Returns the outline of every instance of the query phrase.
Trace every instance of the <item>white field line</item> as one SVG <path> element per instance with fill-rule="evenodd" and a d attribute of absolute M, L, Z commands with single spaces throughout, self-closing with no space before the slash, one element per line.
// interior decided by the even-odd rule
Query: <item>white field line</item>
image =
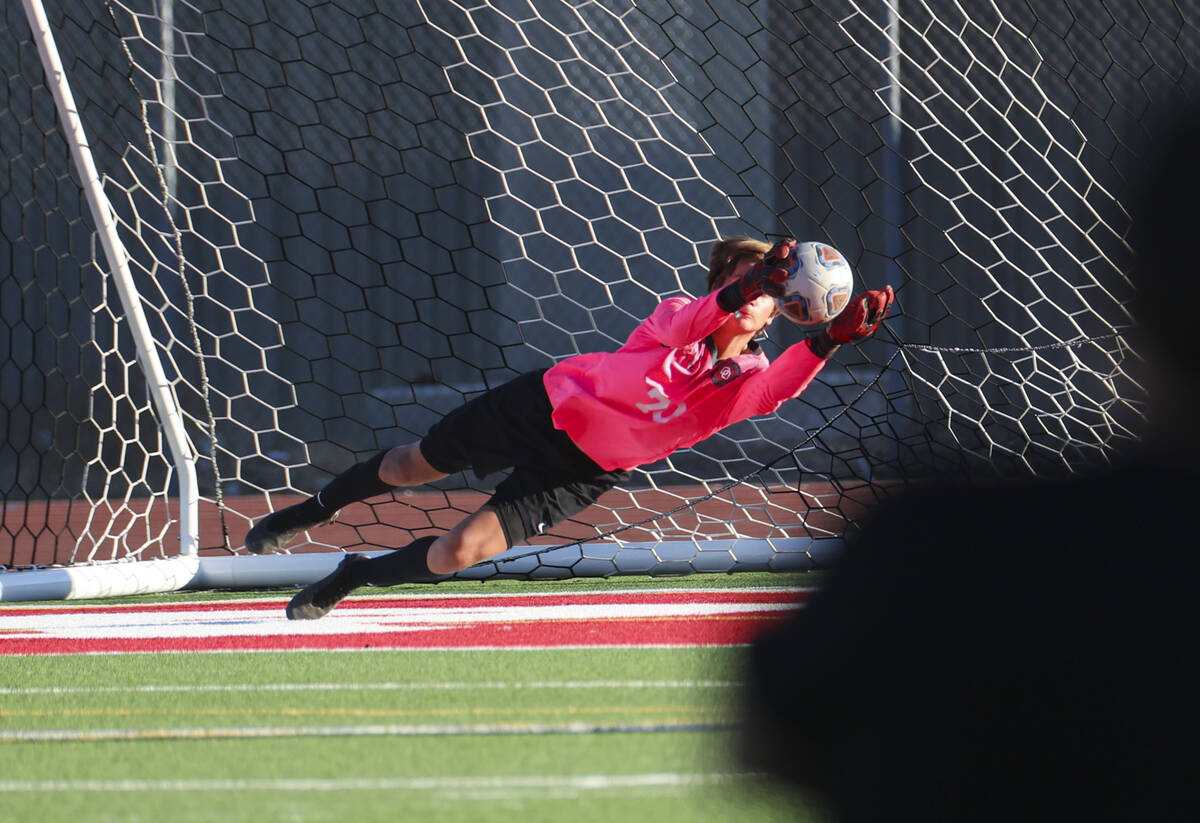
<path fill-rule="evenodd" d="M 241 637 L 272 637 L 280 634 L 314 636 L 337 634 L 417 633 L 499 623 L 707 617 L 794 611 L 796 604 L 743 602 L 723 603 L 608 603 L 598 602 L 554 605 L 502 605 L 430 608 L 372 607 L 337 610 L 321 621 L 288 621 L 282 610 L 276 613 L 253 609 L 243 609 L 154 612 L 54 612 L 26 615 L 0 613 L 0 636 L 11 639 L 105 639 L 116 637 L 131 639 Z"/>
<path fill-rule="evenodd" d="M 741 681 L 711 680 L 588 680 L 580 681 L 389 682 L 361 683 L 273 683 L 263 684 L 241 683 L 219 684 L 148 684 L 128 686 L 104 685 L 69 687 L 60 686 L 0 687 L 0 696 L 53 696 L 60 695 L 166 693 L 175 694 L 210 693 L 307 692 L 340 691 L 398 691 L 547 690 L 628 689 L 727 689 L 740 687 Z"/>
<path fill-rule="evenodd" d="M 88 656 L 173 655 L 238 655 L 305 654 L 340 655 L 344 654 L 399 655 L 435 652 L 442 654 L 514 653 L 519 652 L 542 653 L 574 650 L 594 652 L 599 648 L 617 648 L 632 649 L 651 648 L 664 651 L 692 651 L 705 648 L 724 649 L 747 648 L 749 643 L 734 644 L 725 642 L 713 642 L 682 645 L 665 645 L 652 643 L 599 645 L 595 644 L 567 644 L 550 647 L 531 645 L 484 645 L 464 647 L 452 646 L 401 646 L 379 645 L 368 648 L 355 647 L 287 650 L 275 648 L 149 649 L 115 652 L 110 650 L 37 652 L 32 655 L 10 655 L 15 658 L 33 656 L 41 657 L 62 656 L 84 657 Z"/>
<path fill-rule="evenodd" d="M 675 788 L 726 784 L 759 776 L 752 773 L 694 773 L 661 772 L 627 774 L 472 776 L 311 778 L 286 777 L 276 778 L 200 778 L 95 780 L 77 779 L 47 780 L 0 780 L 0 793 L 37 792 L 226 792 L 242 791 L 331 792 L 360 791 L 441 791 L 472 794 L 489 794 L 519 792 L 569 791 L 577 792 L 601 790 Z"/>
<path fill-rule="evenodd" d="M 556 723 L 433 724 L 384 724 L 265 726 L 191 727 L 128 729 L 26 729 L 0 730 L 0 743 L 79 742 L 97 742 L 167 740 L 255 739 L 310 737 L 445 737 L 515 735 L 530 736 L 727 731 L 736 728 L 733 723 L 669 722 L 595 723 L 580 722 Z"/>
<path fill-rule="evenodd" d="M 643 595 L 732 594 L 746 592 L 799 594 L 816 591 L 818 587 L 798 586 L 731 587 L 646 588 L 512 592 L 451 592 L 435 591 L 433 586 L 428 592 L 376 593 L 359 589 L 359 599 L 384 601 L 478 599 L 490 600 L 556 598 L 567 597 L 585 599 Z M 148 610 L 165 607 L 174 608 L 185 606 L 241 605 L 259 603 L 273 603 L 286 604 L 290 598 L 270 595 L 264 597 L 169 599 L 158 602 L 133 603 L 123 602 L 110 603 L 100 602 L 76 603 L 39 602 L 35 604 L 27 603 L 0 603 L 0 614 L 6 609 L 26 609 L 33 607 L 40 611 L 135 610 L 145 606 Z"/>

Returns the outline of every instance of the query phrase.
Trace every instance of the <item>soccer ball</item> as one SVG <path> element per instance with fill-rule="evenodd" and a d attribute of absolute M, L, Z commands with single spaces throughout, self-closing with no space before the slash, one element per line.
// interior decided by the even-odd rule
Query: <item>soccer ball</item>
<path fill-rule="evenodd" d="M 819 242 L 802 242 L 797 244 L 789 266 L 784 294 L 778 301 L 781 312 L 791 320 L 802 325 L 819 325 L 829 322 L 843 310 L 850 299 L 853 287 L 853 276 L 850 266 L 835 248 Z"/>

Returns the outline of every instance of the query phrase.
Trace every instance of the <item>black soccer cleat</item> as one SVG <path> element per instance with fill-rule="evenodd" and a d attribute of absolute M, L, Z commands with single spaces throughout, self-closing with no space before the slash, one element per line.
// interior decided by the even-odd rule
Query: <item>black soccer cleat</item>
<path fill-rule="evenodd" d="M 252 554 L 274 553 L 280 551 L 300 532 L 332 522 L 333 517 L 303 520 L 285 529 L 279 526 L 281 520 L 294 519 L 296 514 L 293 510 L 306 503 L 301 503 L 270 514 L 257 523 L 247 534 L 244 540 L 244 547 Z"/>
<path fill-rule="evenodd" d="M 352 591 L 361 585 L 357 580 L 357 576 L 349 573 L 352 566 L 367 562 L 370 558 L 360 554 L 348 554 L 330 575 L 310 585 L 298 593 L 289 603 L 286 608 L 286 614 L 289 620 L 308 620 L 322 618 Z"/>

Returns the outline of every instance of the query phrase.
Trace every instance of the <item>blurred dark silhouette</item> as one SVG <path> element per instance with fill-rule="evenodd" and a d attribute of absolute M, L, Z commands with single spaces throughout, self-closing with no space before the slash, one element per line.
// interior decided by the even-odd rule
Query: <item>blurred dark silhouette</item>
<path fill-rule="evenodd" d="M 1200 645 L 1200 582 L 1191 506 L 1200 504 L 1199 344 L 1194 326 L 1199 288 L 1194 233 L 1200 228 L 1200 110 L 1175 108 L 1167 125 L 1146 127 L 1154 142 L 1140 171 L 1126 177 L 1135 189 L 1131 243 L 1136 253 L 1135 349 L 1144 360 L 1150 400 L 1144 437 L 1109 470 L 1064 480 L 1017 481 L 981 487 L 947 483 L 890 501 L 875 512 L 804 609 L 753 645 L 748 660 L 743 747 L 748 763 L 798 788 L 838 821 L 1200 820 L 1200 804 L 1191 783 L 1198 771 L 1200 679 L 1193 659 Z"/>

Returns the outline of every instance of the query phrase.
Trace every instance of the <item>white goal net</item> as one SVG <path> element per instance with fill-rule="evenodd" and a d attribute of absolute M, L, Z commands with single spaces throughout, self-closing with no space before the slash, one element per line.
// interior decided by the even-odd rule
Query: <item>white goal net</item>
<path fill-rule="evenodd" d="M 878 499 L 934 473 L 1069 473 L 1106 460 L 1141 420 L 1143 392 L 1130 373 L 1124 164 L 1146 108 L 1197 78 L 1198 18 L 1172 2 L 890 0 L 766 3 L 737 0 L 448 0 L 237 3 L 219 0 L 28 0 L 0 11 L 0 491 L 0 566 L 17 569 L 178 555 L 183 460 L 195 469 L 197 551 L 202 557 L 237 554 L 249 525 L 381 448 L 415 441 L 444 413 L 493 385 L 577 353 L 613 349 L 666 296 L 702 293 L 708 245 L 722 235 L 792 236 L 832 243 L 853 263 L 858 289 L 894 286 L 899 308 L 871 342 L 843 349 L 799 399 L 636 473 L 632 481 L 507 564 L 491 564 L 478 574 L 539 575 L 812 568 Z M 498 478 L 460 477 L 347 509 L 337 524 L 311 533 L 303 550 L 388 549 L 449 526 L 478 505 Z M 38 40 L 26 12 L 43 7 L 137 297 L 187 453 L 175 455 L 105 249 Z M 764 345 L 769 356 L 802 338 L 803 329 L 777 321 Z"/>

